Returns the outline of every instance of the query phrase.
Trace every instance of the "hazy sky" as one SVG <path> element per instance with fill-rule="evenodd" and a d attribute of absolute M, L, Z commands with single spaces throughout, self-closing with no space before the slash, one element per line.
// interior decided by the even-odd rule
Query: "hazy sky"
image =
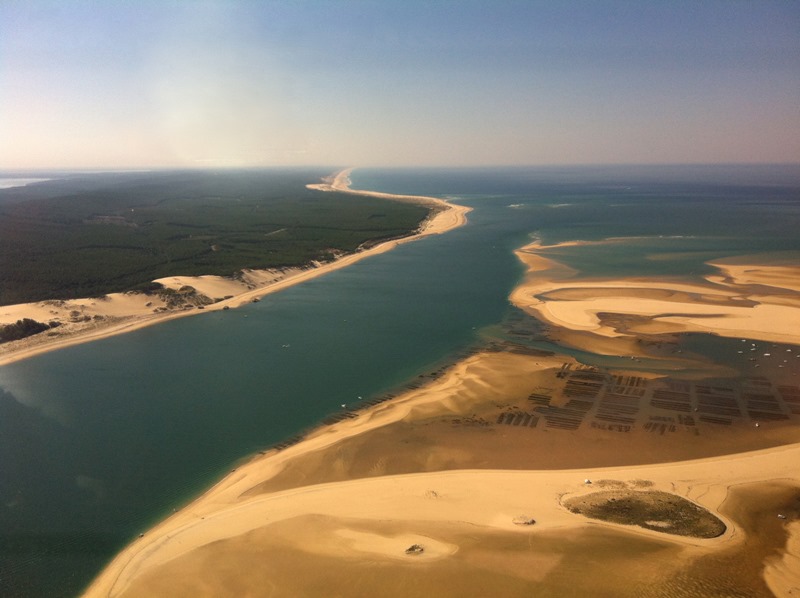
<path fill-rule="evenodd" d="M 800 1 L 597 1 L 293 0 L 271 1 L 1 0 L 0 5 L 0 168 L 73 167 L 102 168 L 217 165 L 466 165 L 602 163 L 800 162 Z"/>

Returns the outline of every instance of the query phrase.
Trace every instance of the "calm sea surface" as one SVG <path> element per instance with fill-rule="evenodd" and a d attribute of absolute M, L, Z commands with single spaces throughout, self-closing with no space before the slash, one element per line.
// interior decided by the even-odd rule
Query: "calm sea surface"
<path fill-rule="evenodd" d="M 511 251 L 536 238 L 548 244 L 571 240 L 616 239 L 602 245 L 563 248 L 552 256 L 593 276 L 664 276 L 689 279 L 713 271 L 705 262 L 720 257 L 766 253 L 775 264 L 800 260 L 800 168 L 789 166 L 728 167 L 722 166 L 439 170 L 356 170 L 353 187 L 408 194 L 436 195 L 473 207 L 467 227 L 412 243 L 235 310 L 207 313 L 0 367 L 0 596 L 74 596 L 131 539 L 201 492 L 243 458 L 317 424 L 328 415 L 395 388 L 497 332 L 500 324 L 515 313 L 506 298 L 524 271 Z M 694 351 L 737 362 L 731 342 L 702 336 L 686 339 Z M 577 353 L 583 361 L 611 365 L 607 359 Z M 539 347 L 557 349 L 543 340 L 534 342 Z"/>

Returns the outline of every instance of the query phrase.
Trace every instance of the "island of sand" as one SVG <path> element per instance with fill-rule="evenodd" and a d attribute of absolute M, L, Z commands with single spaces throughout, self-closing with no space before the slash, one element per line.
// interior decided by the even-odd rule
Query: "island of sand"
<path fill-rule="evenodd" d="M 517 252 L 529 270 L 510 300 L 544 323 L 559 342 L 596 353 L 648 360 L 653 367 L 601 369 L 510 342 L 481 350 L 388 401 L 376 401 L 308 434 L 301 442 L 265 453 L 236 469 L 212 489 L 128 546 L 91 585 L 85 596 L 489 596 L 793 596 L 800 591 L 800 387 L 797 382 L 800 302 L 798 270 L 753 263 L 716 263 L 719 273 L 696 285 L 656 280 L 595 280 L 583 278 L 547 256 L 547 248 L 536 243 Z M 733 379 L 725 368 L 696 356 L 649 350 L 689 330 L 739 338 L 747 351 L 756 346 L 760 359 L 782 342 L 781 363 L 757 375 Z"/>
<path fill-rule="evenodd" d="M 543 246 L 536 242 L 516 251 L 517 255 L 528 268 L 529 278 L 514 290 L 511 299 L 518 306 L 548 323 L 576 332 L 591 332 L 593 336 L 612 338 L 628 335 L 705 332 L 733 338 L 750 337 L 766 341 L 796 344 L 800 321 L 800 265 L 767 265 L 741 257 L 708 263 L 719 271 L 716 275 L 706 276 L 701 284 L 659 280 L 609 280 L 577 278 L 569 268 L 547 257 L 548 251 L 576 243 Z"/>
<path fill-rule="evenodd" d="M 334 191 L 420 204 L 429 208 L 430 214 L 413 235 L 381 243 L 350 254 L 341 254 L 331 262 L 310 264 L 306 267 L 263 270 L 244 270 L 234 278 L 215 276 L 172 276 L 154 280 L 168 292 L 147 294 L 140 292 L 113 293 L 97 298 L 46 301 L 0 306 L 0 326 L 9 325 L 26 318 L 41 322 L 53 322 L 58 325 L 45 332 L 20 340 L 0 344 L 0 366 L 48 351 L 127 332 L 176 318 L 212 311 L 231 309 L 255 301 L 264 296 L 347 266 L 365 258 L 387 251 L 400 244 L 447 231 L 464 224 L 469 208 L 431 197 L 402 196 L 350 189 L 350 168 L 332 176 L 322 184 L 308 184 L 309 188 L 325 191 Z"/>

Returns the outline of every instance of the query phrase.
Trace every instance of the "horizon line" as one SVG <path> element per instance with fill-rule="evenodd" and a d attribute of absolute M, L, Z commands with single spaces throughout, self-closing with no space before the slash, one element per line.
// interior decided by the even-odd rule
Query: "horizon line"
<path fill-rule="evenodd" d="M 602 168 L 625 167 L 676 167 L 773 166 L 800 167 L 800 160 L 796 161 L 768 162 L 642 162 L 552 163 L 541 164 L 529 163 L 444 165 L 416 164 L 395 165 L 368 164 L 349 167 L 356 169 L 451 169 L 458 170 L 481 169 L 528 168 Z M 6 168 L 0 166 L 0 174 L 15 174 L 52 172 L 90 174 L 134 173 L 184 171 L 201 171 L 218 170 L 231 171 L 276 170 L 341 169 L 348 167 L 334 164 L 284 165 L 279 164 L 267 165 L 249 165 L 235 166 L 222 164 L 216 165 L 207 164 L 202 166 L 174 165 L 156 166 L 140 166 L 136 165 L 111 167 L 65 166 L 16 167 Z"/>

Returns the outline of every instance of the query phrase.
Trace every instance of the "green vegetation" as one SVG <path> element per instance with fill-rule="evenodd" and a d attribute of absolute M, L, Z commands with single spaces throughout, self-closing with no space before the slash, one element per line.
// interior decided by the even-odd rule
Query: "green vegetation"
<path fill-rule="evenodd" d="M 42 323 L 29 318 L 24 318 L 12 324 L 0 326 L 0 343 L 9 342 L 22 339 L 39 333 L 59 325 L 56 321 L 49 324 Z"/>
<path fill-rule="evenodd" d="M 634 525 L 647 529 L 676 535 L 703 538 L 711 538 L 721 536 L 726 530 L 725 524 L 710 512 L 682 497 L 665 492 L 659 491 L 611 490 L 597 492 L 567 500 L 564 504 L 571 512 L 591 518 L 618 524 Z"/>
<path fill-rule="evenodd" d="M 360 247 L 411 233 L 427 215 L 426 207 L 340 193 L 325 193 L 305 188 L 329 172 L 305 170 L 244 170 L 240 171 L 184 171 L 77 175 L 20 188 L 0 190 L 0 305 L 40 300 L 96 296 L 125 290 L 150 288 L 149 281 L 165 276 L 212 274 L 230 276 L 245 268 L 276 268 L 306 265 L 313 261 L 328 261 L 340 252 L 352 252 Z"/>

